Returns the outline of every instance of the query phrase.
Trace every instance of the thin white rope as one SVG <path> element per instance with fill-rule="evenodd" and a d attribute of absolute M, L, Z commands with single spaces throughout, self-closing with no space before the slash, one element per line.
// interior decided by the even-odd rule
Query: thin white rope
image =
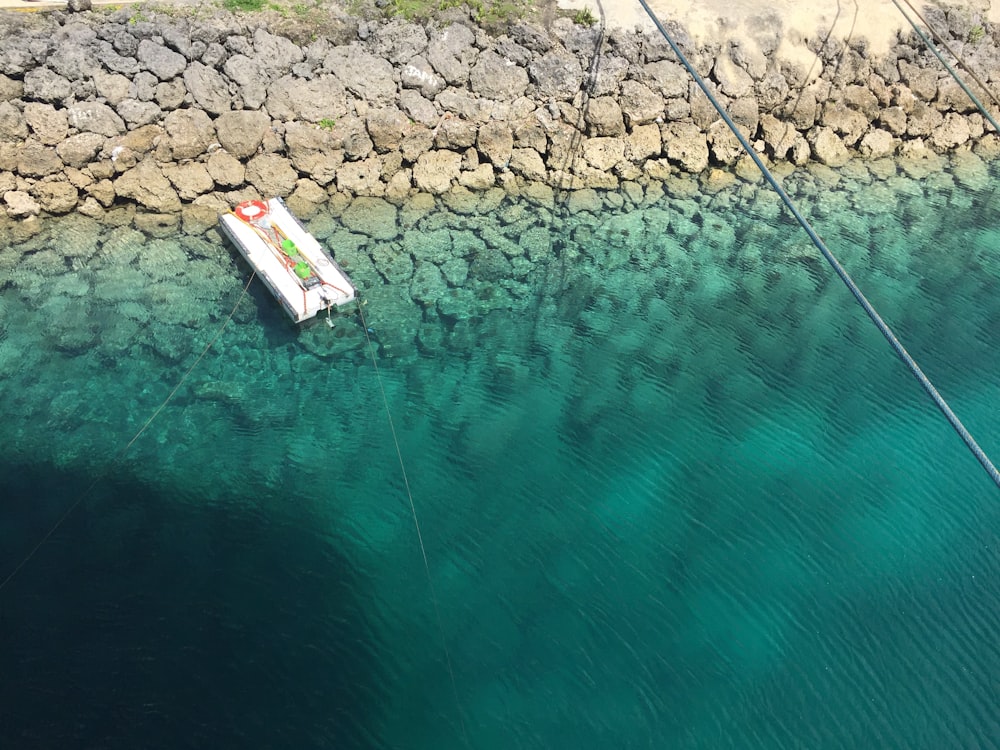
<path fill-rule="evenodd" d="M 435 614 L 438 631 L 447 666 L 457 710 L 463 739 L 466 745 L 471 747 L 466 729 L 464 717 L 458 690 L 439 606 L 416 508 L 388 400 L 377 362 L 374 348 L 360 301 L 357 301 L 357 307 L 380 392 L 411 512 Z"/>

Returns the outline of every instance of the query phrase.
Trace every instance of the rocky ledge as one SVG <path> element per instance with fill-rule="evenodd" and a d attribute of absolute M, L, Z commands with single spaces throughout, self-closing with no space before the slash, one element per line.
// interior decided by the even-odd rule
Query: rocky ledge
<path fill-rule="evenodd" d="M 516 193 L 540 182 L 557 189 L 618 189 L 691 173 L 710 185 L 734 174 L 751 180 L 757 176 L 733 137 L 662 39 L 638 32 L 580 26 L 563 17 L 546 26 L 520 21 L 495 34 L 477 27 L 461 12 L 428 24 L 331 17 L 320 37 L 305 39 L 269 32 L 261 17 L 214 13 L 167 14 L 135 7 L 111 12 L 0 15 L 0 206 L 10 219 L 76 211 L 97 218 L 140 208 L 142 229 L 169 233 L 182 221 L 213 225 L 219 212 L 248 197 L 280 195 L 305 215 L 324 203 L 367 199 L 366 214 L 403 203 L 416 193 L 454 196 L 499 188 Z M 772 161 L 839 166 L 852 156 L 913 158 L 973 148 L 986 157 L 998 152 L 997 139 L 965 95 L 914 35 L 903 35 L 888 55 L 871 56 L 863 39 L 846 44 L 821 33 L 802 42 L 813 52 L 809 64 L 778 59 L 781 19 L 770 17 L 751 40 L 695 48 L 682 29 L 674 29 L 680 43 L 759 151 Z M 1000 81 L 999 30 L 966 10 L 932 13 L 931 22 L 949 31 L 960 54 L 992 82 Z"/>

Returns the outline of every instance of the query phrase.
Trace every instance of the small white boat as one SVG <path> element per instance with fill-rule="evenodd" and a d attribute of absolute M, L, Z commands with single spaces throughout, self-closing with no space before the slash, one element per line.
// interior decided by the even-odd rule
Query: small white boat
<path fill-rule="evenodd" d="M 356 289 L 345 272 L 291 213 L 281 198 L 273 198 L 267 201 L 244 201 L 220 218 L 221 227 L 296 323 L 312 318 L 322 311 L 347 304 L 356 299 Z"/>

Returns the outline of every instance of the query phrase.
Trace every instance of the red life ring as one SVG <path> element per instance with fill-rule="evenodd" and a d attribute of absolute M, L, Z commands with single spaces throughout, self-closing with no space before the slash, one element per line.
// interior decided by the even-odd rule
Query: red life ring
<path fill-rule="evenodd" d="M 265 217 L 268 212 L 268 207 L 263 201 L 257 200 L 245 201 L 236 206 L 234 212 L 238 218 L 248 223 L 256 222 Z"/>

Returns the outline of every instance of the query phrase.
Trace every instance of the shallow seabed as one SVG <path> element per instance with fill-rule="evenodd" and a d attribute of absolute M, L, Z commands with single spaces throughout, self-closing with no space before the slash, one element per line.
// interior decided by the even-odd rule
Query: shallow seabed
<path fill-rule="evenodd" d="M 256 281 L 214 346 L 144 433 L 127 447 L 225 321 L 250 274 L 217 234 L 159 240 L 77 218 L 54 221 L 0 249 L 0 577 L 6 577 L 75 501 L 82 501 L 0 595 L 0 743 L 3 747 L 670 748 L 1000 748 L 998 491 L 773 196 L 744 183 L 711 195 L 679 181 L 664 194 L 586 196 L 552 205 L 490 197 L 491 206 L 401 210 L 399 231 L 376 244 L 323 214 L 310 221 L 358 281 L 430 566 L 428 583 L 380 387 L 356 313 L 296 331 Z M 860 166 L 790 175 L 789 191 L 990 455 L 1000 457 L 1000 269 L 996 167 L 963 158 L 952 164 Z"/>

